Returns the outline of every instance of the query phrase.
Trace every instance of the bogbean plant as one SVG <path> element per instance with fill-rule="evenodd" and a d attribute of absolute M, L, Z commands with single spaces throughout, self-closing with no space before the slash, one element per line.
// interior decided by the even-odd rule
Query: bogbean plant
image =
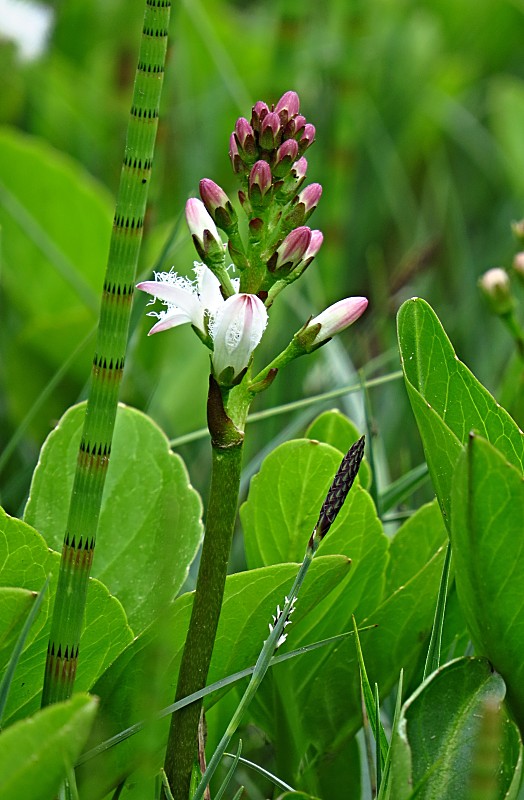
<path fill-rule="evenodd" d="M 238 503 L 245 428 L 251 403 L 274 382 L 288 362 L 317 350 L 365 312 L 366 298 L 347 298 L 305 321 L 281 354 L 261 368 L 258 348 L 280 292 L 301 276 L 320 250 L 322 234 L 306 225 L 322 194 L 319 184 L 306 185 L 306 153 L 316 133 L 300 112 L 298 94 L 289 90 L 274 105 L 254 104 L 250 119 L 239 118 L 230 141 L 230 161 L 241 186 L 237 205 L 209 178 L 200 182 L 200 198 L 187 201 L 186 217 L 198 257 L 191 278 L 174 269 L 137 285 L 152 296 L 153 334 L 188 323 L 210 353 L 208 424 L 211 444 L 212 476 L 196 590 L 180 594 L 201 539 L 201 505 L 183 464 L 155 424 L 141 412 L 117 404 L 153 150 L 169 19 L 167 0 L 149 0 L 115 220 L 88 403 L 69 409 L 43 446 L 22 521 L 2 515 L 0 545 L 2 549 L 0 720 L 0 797 L 5 798 L 150 798 L 261 797 L 497 800 L 519 797 L 524 716 L 524 539 L 523 432 L 459 360 L 433 310 L 422 299 L 407 300 L 398 313 L 398 338 L 404 381 L 424 446 L 425 462 L 382 490 L 363 457 L 364 438 L 341 412 L 325 411 L 296 439 L 280 445 L 263 462 L 240 512 L 248 570 L 226 575 Z M 210 783 L 238 726 L 250 720 L 262 730 L 273 754 L 258 789 L 252 776 L 262 767 L 239 755 Z M 437 499 L 417 509 L 388 537 L 383 527 L 429 473 Z M 232 788 L 235 769 L 250 789 Z M 246 677 L 247 686 L 226 691 Z"/>

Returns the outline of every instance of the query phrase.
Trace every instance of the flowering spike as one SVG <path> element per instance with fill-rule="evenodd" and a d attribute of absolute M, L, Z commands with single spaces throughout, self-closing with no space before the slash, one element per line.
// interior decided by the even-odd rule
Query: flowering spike
<path fill-rule="evenodd" d="M 278 101 L 274 109 L 275 113 L 279 114 L 281 120 L 284 125 L 288 122 L 288 120 L 294 117 L 299 113 L 300 103 L 298 94 L 293 91 L 287 91 Z"/>
<path fill-rule="evenodd" d="M 213 368 L 218 382 L 222 385 L 231 386 L 241 378 L 249 363 L 252 353 L 259 343 L 267 323 L 267 312 L 263 302 L 254 294 L 238 294 L 230 297 L 226 300 L 218 311 L 210 326 L 210 330 L 214 343 L 214 350 L 212 358 Z"/>
<path fill-rule="evenodd" d="M 309 545 L 315 550 L 329 530 L 335 519 L 341 509 L 357 475 L 364 453 L 365 439 L 363 435 L 357 442 L 352 445 L 342 461 L 331 485 L 321 509 L 318 520 L 310 540 Z"/>
<path fill-rule="evenodd" d="M 261 122 L 261 125 L 259 137 L 259 143 L 262 148 L 269 151 L 275 149 L 280 142 L 281 136 L 281 131 L 280 118 L 278 114 L 274 112 L 269 112 Z"/>

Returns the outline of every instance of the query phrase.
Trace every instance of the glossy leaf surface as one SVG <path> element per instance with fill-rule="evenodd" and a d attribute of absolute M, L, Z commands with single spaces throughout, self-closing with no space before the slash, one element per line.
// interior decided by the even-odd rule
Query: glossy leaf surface
<path fill-rule="evenodd" d="M 501 704 L 506 690 L 503 681 L 485 658 L 463 658 L 449 663 L 436 672 L 407 700 L 402 709 L 399 722 L 393 736 L 389 794 L 390 800 L 405 800 L 416 797 L 422 800 L 440 800 L 445 797 L 467 800 L 471 797 L 472 765 L 474 761 L 476 743 L 479 732 L 479 720 L 486 702 Z M 513 782 L 515 771 L 520 768 L 521 744 L 516 726 L 504 715 L 500 746 L 495 763 L 486 765 L 498 779 L 499 792 L 496 796 L 497 800 L 511 796 L 508 792 Z"/>
<path fill-rule="evenodd" d="M 0 733 L 0 795 L 3 800 L 19 800 L 24 797 L 33 800 L 49 800 L 56 795 L 62 782 L 72 767 L 89 733 L 97 708 L 96 699 L 82 695 L 75 695 L 72 699 L 37 712 L 34 716 L 17 723 Z"/>
<path fill-rule="evenodd" d="M 201 506 L 199 496 L 191 486 L 182 458 L 170 451 L 168 441 L 156 424 L 145 414 L 120 404 L 118 412 L 99 525 L 92 574 L 104 582 L 123 604 L 130 624 L 136 634 L 144 629 L 176 595 L 184 582 L 202 537 Z M 86 405 L 82 404 L 68 410 L 44 444 L 33 480 L 24 519 L 40 531 L 51 547 L 60 550 L 65 531 L 78 449 Z"/>
<path fill-rule="evenodd" d="M 5 584 L 38 592 L 42 587 L 48 574 L 52 574 L 51 583 L 44 599 L 41 611 L 30 634 L 29 643 L 22 655 L 14 676 L 6 708 L 5 719 L 7 723 L 34 712 L 39 706 L 46 652 L 49 635 L 50 610 L 55 591 L 58 572 L 59 554 L 49 550 L 42 537 L 26 523 L 8 516 L 0 509 L 0 561 L 3 565 L 2 580 Z M 84 631 L 81 641 L 76 684 L 79 691 L 89 690 L 96 679 L 132 639 L 132 633 L 128 625 L 122 606 L 99 581 L 91 579 L 89 584 Z"/>
<path fill-rule="evenodd" d="M 524 464 L 524 435 L 509 415 L 457 357 L 451 344 L 435 313 L 423 299 L 415 298 L 404 303 L 398 314 L 398 335 L 406 386 L 423 443 L 432 480 L 445 518 L 449 520 L 450 502 L 453 473 L 462 448 L 466 443 L 470 432 L 474 431 L 485 437 L 504 455 L 507 460 L 522 471 Z"/>
<path fill-rule="evenodd" d="M 452 539 L 456 570 L 457 593 L 470 631 L 478 652 L 488 657 L 506 682 L 509 701 L 523 731 L 524 727 L 524 664 L 522 656 L 524 649 L 524 549 L 523 529 L 524 511 L 524 485 L 521 474 L 506 460 L 502 454 L 482 438 L 475 436 L 470 438 L 467 449 L 457 465 L 452 496 Z"/>

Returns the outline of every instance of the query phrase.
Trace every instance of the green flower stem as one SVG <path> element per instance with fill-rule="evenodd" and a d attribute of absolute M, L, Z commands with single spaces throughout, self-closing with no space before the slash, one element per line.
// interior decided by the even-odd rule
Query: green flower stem
<path fill-rule="evenodd" d="M 275 376 L 278 371 L 297 358 L 305 354 L 307 352 L 294 337 L 289 345 L 262 370 L 252 380 L 249 385 L 250 389 L 254 394 L 266 388 L 268 380 L 271 380 L 271 376 Z"/>
<path fill-rule="evenodd" d="M 212 438 L 212 475 L 204 539 L 190 622 L 181 662 L 175 700 L 179 700 L 203 688 L 207 679 L 223 597 L 231 544 L 237 512 L 244 438 L 243 428 L 251 397 L 242 385 L 228 393 L 221 390 L 211 376 L 208 403 L 208 423 Z M 202 704 L 201 700 L 177 711 L 172 715 L 165 762 L 165 771 L 175 800 L 188 800 L 193 766 L 196 755 L 198 726 Z M 224 401 L 229 401 L 228 410 L 234 417 L 235 423 L 224 409 Z"/>
<path fill-rule="evenodd" d="M 46 664 L 42 702 L 43 706 L 69 698 L 73 691 L 90 572 L 103 491 L 109 460 L 120 385 L 123 372 L 136 270 L 142 235 L 156 134 L 166 54 L 170 7 L 170 0 L 146 0 L 145 16 L 124 156 L 104 285 L 88 401 L 63 547 Z"/>

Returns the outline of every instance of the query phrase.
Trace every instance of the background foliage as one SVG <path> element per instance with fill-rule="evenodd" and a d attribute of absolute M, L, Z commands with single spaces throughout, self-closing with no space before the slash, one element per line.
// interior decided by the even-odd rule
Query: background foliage
<path fill-rule="evenodd" d="M 272 355 L 309 315 L 345 294 L 366 294 L 372 301 L 365 319 L 341 340 L 317 354 L 315 368 L 300 362 L 288 369 L 289 380 L 276 382 L 263 401 L 272 406 L 354 380 L 353 364 L 370 372 L 397 368 L 393 318 L 401 300 L 416 293 L 429 298 L 462 358 L 493 391 L 499 387 L 512 346 L 480 301 L 475 282 L 487 266 L 510 261 L 514 247 L 508 225 L 523 214 L 524 174 L 520 133 L 524 119 L 524 70 L 520 56 L 524 19 L 520 3 L 507 0 L 430 0 L 422 5 L 406 0 L 303 2 L 232 2 L 199 0 L 174 4 L 170 57 L 141 273 L 149 277 L 154 266 L 189 271 L 194 255 L 180 214 L 186 197 L 196 194 L 198 179 L 208 175 L 232 192 L 235 186 L 227 157 L 227 139 L 238 114 L 246 114 L 254 99 L 276 100 L 289 87 L 299 91 L 305 113 L 317 125 L 317 142 L 309 157 L 311 178 L 324 184 L 324 195 L 314 222 L 325 232 L 325 244 L 306 280 L 292 287 L 264 346 Z M 35 61 L 21 63 L 11 42 L 1 44 L 3 83 L 0 182 L 2 241 L 2 446 L 25 424 L 11 459 L 3 458 L 2 502 L 11 513 L 20 511 L 42 439 L 69 404 L 83 398 L 92 348 L 90 334 L 95 321 L 121 156 L 142 14 L 142 0 L 52 4 L 54 22 L 46 51 Z M 196 429 L 204 423 L 205 352 L 188 329 L 147 341 L 142 298 L 138 298 L 123 400 L 148 412 L 172 438 Z M 395 478 L 421 454 L 416 438 L 405 434 L 405 392 L 398 385 L 373 393 L 372 402 L 385 451 L 397 454 L 387 465 Z M 253 425 L 246 474 L 254 472 L 250 459 L 283 430 L 288 417 Z M 207 476 L 207 445 L 196 443 L 181 448 L 195 486 L 204 489 Z M 361 402 L 349 399 L 344 406 L 361 422 Z"/>

